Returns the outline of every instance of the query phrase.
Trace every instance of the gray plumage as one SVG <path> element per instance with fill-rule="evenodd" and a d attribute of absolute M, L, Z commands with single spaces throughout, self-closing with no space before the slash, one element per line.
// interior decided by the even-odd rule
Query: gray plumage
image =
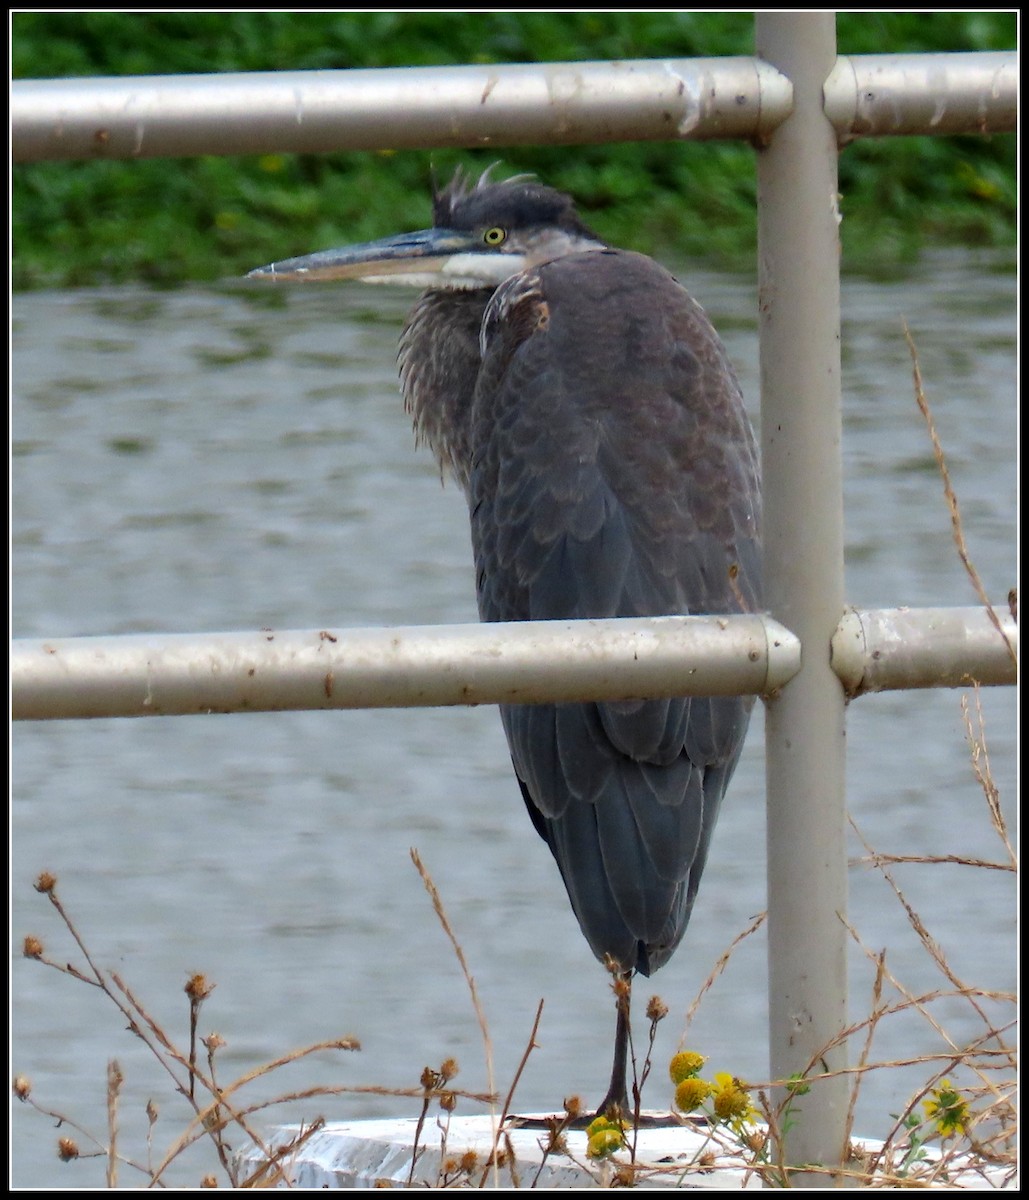
<path fill-rule="evenodd" d="M 467 493 L 480 615 L 484 622 L 757 611 L 759 486 L 756 448 L 734 373 L 722 344 L 702 310 L 668 272 L 643 255 L 600 247 L 538 263 L 494 289 L 426 292 L 400 338 L 403 391 L 418 432 Z M 646 974 L 666 963 L 686 928 L 723 794 L 739 757 L 752 703 L 739 698 L 683 699 L 616 703 L 501 706 L 516 774 L 533 824 L 554 854 L 580 926 L 595 955 Z M 565 219 L 574 233 L 591 237 L 565 198 L 537 185 L 514 182 L 465 191 L 460 183 L 437 201 L 437 224 L 457 229 Z"/>

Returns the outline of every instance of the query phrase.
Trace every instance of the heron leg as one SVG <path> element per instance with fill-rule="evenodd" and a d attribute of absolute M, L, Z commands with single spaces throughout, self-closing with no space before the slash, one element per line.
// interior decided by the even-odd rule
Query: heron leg
<path fill-rule="evenodd" d="M 617 1017 L 613 1065 L 608 1091 L 597 1112 L 597 1116 L 627 1119 L 633 1114 L 628 1101 L 627 1084 L 627 1066 L 630 1025 L 631 973 L 617 975 L 614 983 Z"/>

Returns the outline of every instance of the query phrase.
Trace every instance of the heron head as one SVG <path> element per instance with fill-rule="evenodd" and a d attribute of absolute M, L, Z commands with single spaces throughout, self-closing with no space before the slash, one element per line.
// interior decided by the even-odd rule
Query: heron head
<path fill-rule="evenodd" d="M 570 197 L 523 175 L 492 183 L 489 169 L 472 185 L 460 170 L 443 189 L 434 189 L 434 226 L 428 229 L 281 261 L 250 271 L 248 278 L 291 281 L 351 279 L 412 285 L 423 288 L 451 290 L 495 287 L 526 268 L 570 253 L 603 249 L 605 244 L 580 220 Z"/>

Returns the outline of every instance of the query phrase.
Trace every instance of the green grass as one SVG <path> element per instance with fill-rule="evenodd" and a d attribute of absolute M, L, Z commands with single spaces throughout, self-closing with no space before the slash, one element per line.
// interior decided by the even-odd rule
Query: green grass
<path fill-rule="evenodd" d="M 431 165 L 444 177 L 455 165 L 485 166 L 497 153 L 429 151 L 34 164 L 15 167 L 12 182 L 12 278 L 15 289 L 142 281 L 160 285 L 234 277 L 265 261 L 429 224 L 428 183 Z M 753 53 L 753 17 L 746 13 L 616 12 L 519 13 L 313 12 L 22 12 L 12 14 L 11 62 L 14 79 L 57 77 L 735 55 Z M 756 241 L 754 152 L 745 143 L 621 143 L 607 146 L 511 148 L 500 151 L 505 169 L 534 172 L 544 181 L 574 193 L 589 222 L 609 241 L 651 253 L 741 269 L 753 264 Z M 927 246 L 944 243 L 1014 247 L 1016 234 L 1016 136 L 981 137 L 878 139 L 849 146 L 840 157 L 845 266 L 856 268 L 909 260 Z M 837 35 L 841 54 L 1013 50 L 1018 44 L 1015 12 L 840 13 Z"/>

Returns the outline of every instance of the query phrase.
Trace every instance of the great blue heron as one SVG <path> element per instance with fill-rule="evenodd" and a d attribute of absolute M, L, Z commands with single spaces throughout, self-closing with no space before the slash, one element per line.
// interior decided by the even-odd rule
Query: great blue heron
<path fill-rule="evenodd" d="M 469 505 L 480 618 L 487 622 L 744 612 L 759 608 L 759 467 L 754 438 L 727 352 L 703 311 L 671 274 L 643 255 L 610 248 L 581 221 L 570 197 L 523 176 L 492 183 L 487 172 L 473 186 L 460 173 L 434 196 L 434 228 L 271 264 L 250 274 L 272 280 L 360 279 L 425 287 L 400 337 L 399 359 L 403 396 L 417 433 L 464 490 Z M 682 938 L 692 909 L 722 797 L 739 758 L 752 706 L 750 699 L 726 697 L 500 706 L 515 771 L 531 821 L 554 855 L 579 924 L 593 952 L 619 979 L 614 1063 L 608 1092 L 598 1111 L 627 1114 L 628 983 L 635 971 L 647 976 L 667 961 Z"/>

